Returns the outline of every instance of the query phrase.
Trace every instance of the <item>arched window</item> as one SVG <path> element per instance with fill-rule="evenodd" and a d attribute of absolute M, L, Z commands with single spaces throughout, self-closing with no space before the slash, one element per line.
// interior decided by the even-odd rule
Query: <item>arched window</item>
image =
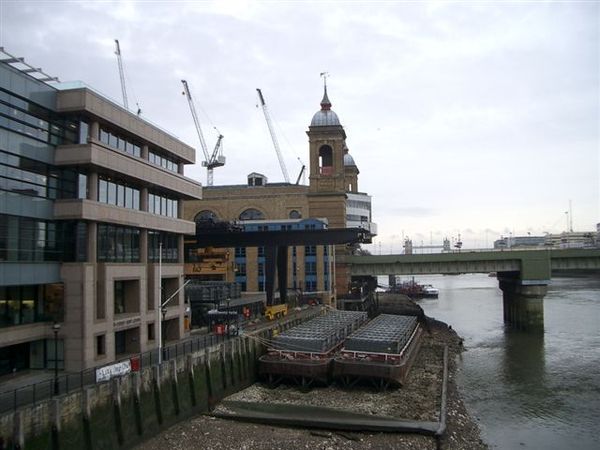
<path fill-rule="evenodd" d="M 200 221 L 212 219 L 212 220 L 216 220 L 218 219 L 217 214 L 210 210 L 202 210 L 195 216 L 194 220 L 196 223 Z"/>
<path fill-rule="evenodd" d="M 249 208 L 245 210 L 239 215 L 239 220 L 263 220 L 265 219 L 264 214 L 260 211 L 254 208 Z"/>
<path fill-rule="evenodd" d="M 328 145 L 324 145 L 319 148 L 319 166 L 321 175 L 333 175 L 333 149 Z"/>
<path fill-rule="evenodd" d="M 289 212 L 289 218 L 292 219 L 298 219 L 302 218 L 302 216 L 300 212 L 296 210 L 293 210 Z"/>

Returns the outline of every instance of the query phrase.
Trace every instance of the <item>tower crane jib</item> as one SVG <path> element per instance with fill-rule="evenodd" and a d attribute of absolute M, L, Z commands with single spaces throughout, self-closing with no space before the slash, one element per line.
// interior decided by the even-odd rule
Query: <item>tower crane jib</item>
<path fill-rule="evenodd" d="M 128 101 L 126 89 L 125 78 L 121 54 L 119 41 L 115 38 L 116 49 L 115 53 L 117 56 L 118 64 L 122 94 L 124 107 L 128 110 Z"/>
<path fill-rule="evenodd" d="M 207 186 L 213 186 L 213 168 L 220 167 L 225 165 L 225 158 L 222 154 L 222 145 L 223 135 L 219 134 L 215 147 L 211 155 L 209 153 L 208 148 L 205 140 L 202 131 L 193 100 L 186 80 L 181 80 L 184 88 L 183 94 L 186 96 L 200 143 L 205 159 L 202 163 L 202 166 L 207 168 Z"/>
<path fill-rule="evenodd" d="M 270 116 L 268 109 L 261 91 L 261 89 L 256 88 L 258 93 L 261 105 L 274 146 L 278 159 L 280 166 L 282 172 L 286 183 L 289 183 L 290 181 L 286 166 L 282 156 L 278 141 L 275 132 Z"/>

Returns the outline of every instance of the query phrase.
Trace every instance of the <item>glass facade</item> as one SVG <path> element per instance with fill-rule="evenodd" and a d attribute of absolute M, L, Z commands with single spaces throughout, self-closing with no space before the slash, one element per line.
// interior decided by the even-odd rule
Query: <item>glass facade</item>
<path fill-rule="evenodd" d="M 124 152 L 133 156 L 140 157 L 141 155 L 141 149 L 140 145 L 135 142 L 131 139 L 122 136 L 102 126 L 99 130 L 99 134 L 98 139 L 104 144 L 116 150 Z"/>
<path fill-rule="evenodd" d="M 161 242 L 162 244 L 162 262 L 169 263 L 174 263 L 178 262 L 179 256 L 179 250 L 178 245 L 179 237 L 177 234 L 157 231 L 148 231 L 148 256 L 149 262 L 159 262 L 159 252 Z"/>
<path fill-rule="evenodd" d="M 102 223 L 98 225 L 97 254 L 98 262 L 140 262 L 140 230 L 136 228 L 118 226 L 114 225 Z"/>
<path fill-rule="evenodd" d="M 140 190 L 125 183 L 121 182 L 117 182 L 105 176 L 99 176 L 98 181 L 98 201 L 104 203 L 136 210 L 140 210 Z"/>
<path fill-rule="evenodd" d="M 88 255 L 88 246 L 96 256 L 94 263 L 139 263 L 147 248 L 141 248 L 142 230 L 157 221 L 158 217 L 144 216 L 143 223 L 124 222 L 127 226 L 113 225 L 113 216 L 90 220 L 55 220 L 56 216 L 72 218 L 82 218 L 81 202 L 54 202 L 54 200 L 83 199 L 135 210 L 147 210 L 145 201 L 150 200 L 151 213 L 178 218 L 180 193 L 169 190 L 151 179 L 133 178 L 126 167 L 92 163 L 77 156 L 76 152 L 87 151 L 78 146 L 93 141 L 107 152 L 108 162 L 139 159 L 137 164 L 149 168 L 148 162 L 157 165 L 163 177 L 180 178 L 179 171 L 186 159 L 159 149 L 160 143 L 146 155 L 146 141 L 131 127 L 112 124 L 90 111 L 87 105 L 75 104 L 78 112 L 60 113 L 55 110 L 66 87 L 57 88 L 35 79 L 22 70 L 0 62 L 0 339 L 17 337 L 13 332 L 29 336 L 13 346 L 5 339 L 0 344 L 0 375 L 22 369 L 65 368 L 63 341 L 73 329 L 80 327 L 86 340 L 73 344 L 84 351 L 69 351 L 70 360 L 66 363 L 88 367 L 98 354 L 112 358 L 113 333 L 117 353 L 140 351 L 130 343 L 140 341 L 139 330 L 114 333 L 110 319 L 104 321 L 100 330 L 95 324 L 93 333 L 88 333 L 90 325 L 64 314 L 65 289 L 60 280 L 68 280 L 71 299 L 94 311 L 96 319 L 106 319 L 113 306 L 116 313 L 140 313 L 142 291 L 146 292 L 145 280 L 116 280 L 113 299 L 109 297 L 112 274 L 106 275 L 105 292 L 97 291 L 95 275 L 102 278 L 103 265 L 59 265 L 63 262 L 93 262 Z M 158 243 L 163 245 L 162 259 L 167 263 L 179 263 L 180 234 L 148 230 L 148 252 L 152 262 L 158 261 Z M 70 321 L 60 327 L 55 341 L 48 324 Z M 118 219 L 132 215 L 122 210 L 111 209 Z M 75 159 L 70 162 L 60 157 L 72 151 Z M 150 198 L 141 196 L 147 189 L 153 190 Z M 88 242 L 89 231 L 94 231 L 95 241 Z M 158 131 L 155 135 L 157 144 L 164 138 Z M 169 220 L 159 219 L 167 230 Z M 142 163 L 142 151 L 149 159 Z M 69 144 L 70 148 L 55 148 Z"/>
<path fill-rule="evenodd" d="M 35 140 L 53 145 L 70 144 L 78 143 L 79 138 L 79 125 L 78 121 L 60 117 L 55 113 L 37 104 L 16 95 L 0 87 L 0 127 L 31 138 Z"/>
<path fill-rule="evenodd" d="M 148 156 L 149 162 L 173 172 L 178 173 L 178 164 L 173 158 L 167 157 L 161 154 L 154 151 L 149 151 Z"/>
<path fill-rule="evenodd" d="M 85 222 L 69 221 L 57 221 L 41 220 L 24 217 L 0 214 L 0 261 L 34 261 L 38 262 L 51 261 L 69 262 L 86 260 L 87 226 Z"/>
<path fill-rule="evenodd" d="M 39 322 L 44 322 L 62 320 L 63 314 L 63 288 L 61 283 L 54 285 L 38 285 L 16 286 L 0 286 L 0 327 L 6 327 Z"/>
<path fill-rule="evenodd" d="M 160 194 L 154 193 L 148 193 L 148 212 L 155 214 L 176 218 L 178 217 L 178 200 L 173 198 L 168 197 Z"/>
<path fill-rule="evenodd" d="M 85 173 L 80 173 L 71 169 L 60 169 L 41 162 L 4 151 L 0 149 L 0 189 L 25 195 L 52 199 L 67 198 L 86 198 L 87 189 L 86 184 L 87 177 Z"/>

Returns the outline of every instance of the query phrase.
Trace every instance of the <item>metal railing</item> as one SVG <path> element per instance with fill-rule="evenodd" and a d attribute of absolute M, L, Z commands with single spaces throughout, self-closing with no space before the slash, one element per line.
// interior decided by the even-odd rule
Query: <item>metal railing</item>
<path fill-rule="evenodd" d="M 103 383 L 107 381 L 96 382 L 96 370 L 120 362 L 137 359 L 139 363 L 139 370 L 158 364 L 159 359 L 158 348 L 141 353 L 130 354 L 109 364 L 86 369 L 75 373 L 67 373 L 59 375 L 57 379 L 53 378 L 6 391 L 0 392 L 0 415 L 11 410 L 16 411 L 19 407 L 34 405 L 40 401 L 79 390 L 89 386 Z M 163 361 L 174 359 L 180 356 L 193 353 L 222 342 L 230 338 L 226 335 L 209 334 L 190 338 L 174 344 L 163 347 Z"/>

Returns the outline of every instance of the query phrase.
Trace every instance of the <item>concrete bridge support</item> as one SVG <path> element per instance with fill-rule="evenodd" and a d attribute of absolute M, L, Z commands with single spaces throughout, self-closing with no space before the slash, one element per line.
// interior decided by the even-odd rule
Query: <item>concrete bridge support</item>
<path fill-rule="evenodd" d="M 547 291 L 547 282 L 541 280 L 528 282 L 520 279 L 517 273 L 515 277 L 498 275 L 500 288 L 503 292 L 504 322 L 509 325 L 518 329 L 535 332 L 544 332 L 544 310 L 543 299 Z"/>

